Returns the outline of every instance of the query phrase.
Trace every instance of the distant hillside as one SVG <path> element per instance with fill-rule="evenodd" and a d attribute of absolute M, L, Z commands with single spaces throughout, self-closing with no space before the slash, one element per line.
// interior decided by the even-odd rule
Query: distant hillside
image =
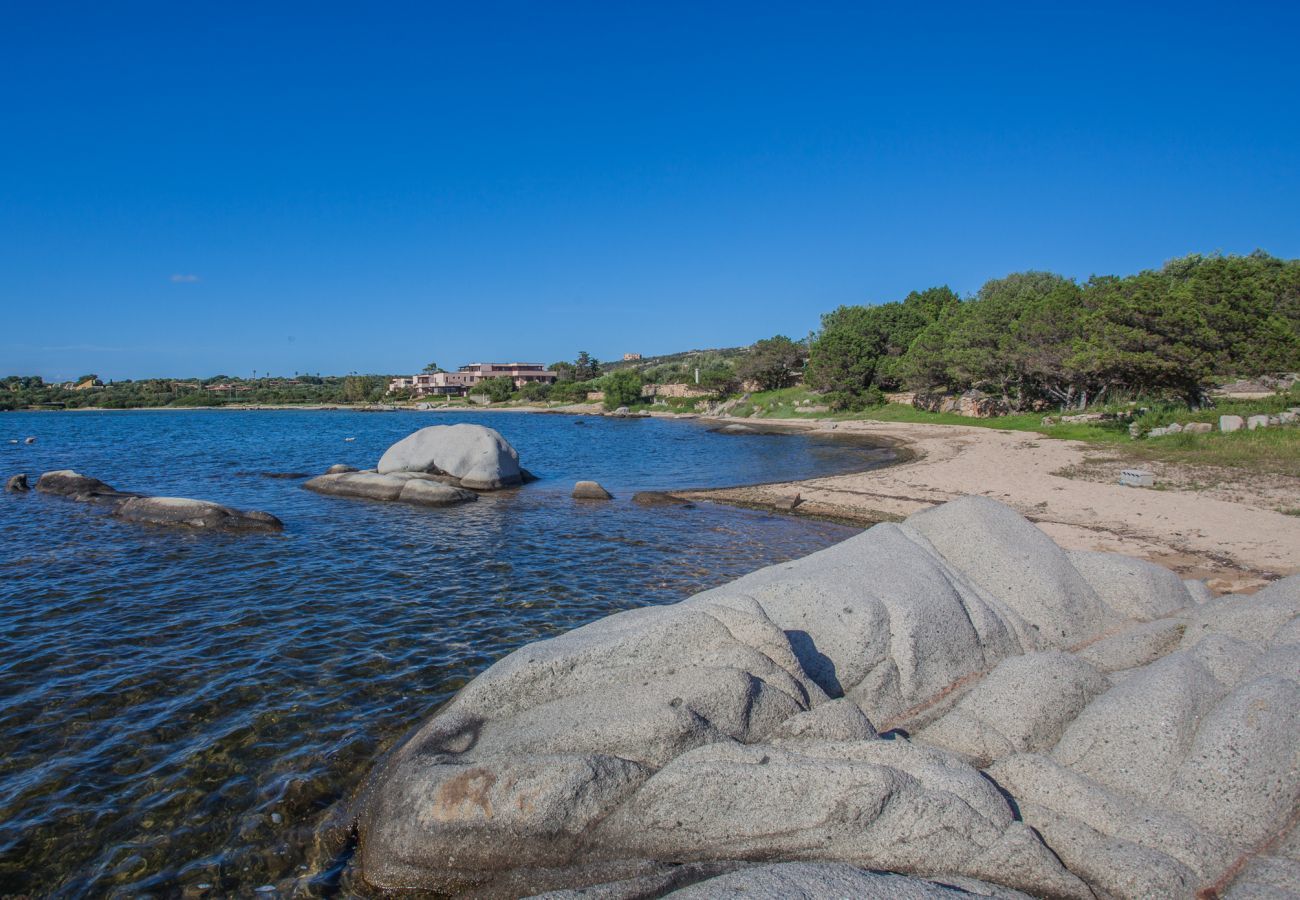
<path fill-rule="evenodd" d="M 602 368 L 607 372 L 628 369 L 639 371 L 647 381 L 666 383 L 689 380 L 696 368 L 705 371 L 734 367 L 736 361 L 749 351 L 747 346 L 727 348 L 699 349 L 655 356 L 648 356 L 638 360 L 602 362 Z"/>

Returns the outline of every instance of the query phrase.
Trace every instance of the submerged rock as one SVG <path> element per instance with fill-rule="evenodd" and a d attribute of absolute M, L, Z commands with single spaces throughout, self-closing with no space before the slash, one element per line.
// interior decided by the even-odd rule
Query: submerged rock
<path fill-rule="evenodd" d="M 578 481 L 575 485 L 571 495 L 575 499 L 600 500 L 607 500 L 612 499 L 612 495 L 596 481 Z"/>
<path fill-rule="evenodd" d="M 146 524 L 187 527 L 205 530 L 235 532 L 277 532 L 283 529 L 283 523 L 271 514 L 259 511 L 241 511 L 212 502 L 186 498 L 150 497 L 135 493 L 119 491 L 101 481 L 70 470 L 60 470 L 42 474 L 36 485 L 38 491 L 65 497 L 78 501 L 109 505 L 115 518 Z"/>
<path fill-rule="evenodd" d="M 653 491 L 642 491 L 634 494 L 632 500 L 635 504 L 651 507 L 669 507 L 692 508 L 696 505 L 690 501 L 679 498 L 665 492 Z"/>
<path fill-rule="evenodd" d="M 390 447 L 382 456 L 376 469 L 382 475 L 410 472 L 450 476 L 458 486 L 475 490 L 493 490 L 521 484 L 523 480 L 517 452 L 498 432 L 482 425 L 463 424 L 430 426 L 413 433 Z"/>
<path fill-rule="evenodd" d="M 892 871 L 991 896 L 1094 897 L 1188 896 L 1227 881 L 1287 823 L 1299 799 L 1300 575 L 1274 583 L 1251 598 L 1220 598 L 1197 605 L 1179 580 L 1120 557 L 1066 553 L 1007 506 L 968 497 L 897 524 L 884 524 L 804 559 L 769 567 L 674 605 L 629 610 L 513 652 L 477 677 L 385 759 L 359 797 L 355 873 L 375 891 L 510 894 L 601 885 L 598 896 L 714 896 L 739 890 L 754 896 L 932 896 L 938 885 Z M 1245 866 L 1255 883 L 1281 875 L 1288 890 L 1300 890 L 1294 862 Z"/>
<path fill-rule="evenodd" d="M 26 474 L 17 474 L 12 476 L 7 480 L 5 490 L 11 493 L 23 493 L 29 490 L 28 478 Z"/>
<path fill-rule="evenodd" d="M 116 504 L 140 495 L 133 493 L 118 491 L 100 480 L 80 474 L 72 470 L 57 470 L 42 474 L 36 484 L 36 491 L 58 495 L 85 502 L 102 502 Z"/>
<path fill-rule="evenodd" d="M 238 532 L 277 532 L 283 530 L 283 523 L 273 515 L 258 511 L 241 511 L 211 502 L 184 498 L 162 497 L 137 497 L 125 501 L 113 512 L 117 518 L 146 524 L 181 526 L 206 530 Z"/>

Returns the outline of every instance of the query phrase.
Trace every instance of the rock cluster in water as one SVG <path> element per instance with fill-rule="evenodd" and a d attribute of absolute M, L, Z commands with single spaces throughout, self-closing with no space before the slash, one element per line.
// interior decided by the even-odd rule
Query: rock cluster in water
<path fill-rule="evenodd" d="M 1300 788 L 1300 575 L 1276 582 L 1253 596 L 1211 598 L 1207 589 L 1148 563 L 1104 553 L 1066 552 L 1008 507 L 983 498 L 965 498 L 871 530 L 810 557 L 770 567 L 672 606 L 633 609 L 519 649 L 481 674 L 379 765 L 357 801 L 358 847 L 351 874 L 372 888 L 506 896 L 598 886 L 601 898 L 693 895 L 945 897 L 950 888 L 999 897 L 1022 891 L 1041 897 L 1187 897 L 1206 889 L 1228 896 L 1276 896 L 1300 890 L 1300 844 L 1292 829 Z"/>
<path fill-rule="evenodd" d="M 37 491 L 80 501 L 110 506 L 114 517 L 124 520 L 147 524 L 184 527 L 212 531 L 237 532 L 277 532 L 283 530 L 283 523 L 267 512 L 238 510 L 212 502 L 187 498 L 145 496 L 137 493 L 120 491 L 97 479 L 69 470 L 60 470 L 42 474 L 35 485 Z"/>
<path fill-rule="evenodd" d="M 375 470 L 361 471 L 342 465 L 332 465 L 326 473 L 305 483 L 307 489 L 330 495 L 432 506 L 445 506 L 477 500 L 476 491 L 490 491 L 521 484 L 531 476 L 519 466 L 518 453 L 495 429 L 470 424 L 424 427 L 391 446 L 382 456 Z"/>

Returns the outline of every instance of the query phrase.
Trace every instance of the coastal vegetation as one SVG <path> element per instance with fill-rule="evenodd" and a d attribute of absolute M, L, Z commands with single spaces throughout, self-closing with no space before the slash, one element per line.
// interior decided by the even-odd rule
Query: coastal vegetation
<path fill-rule="evenodd" d="M 962 299 L 946 286 L 911 293 L 900 301 L 872 306 L 845 306 L 826 314 L 808 349 L 807 384 L 823 392 L 834 410 L 859 410 L 882 404 L 886 391 L 951 392 L 977 389 L 988 393 L 1008 412 L 1048 408 L 1084 409 L 1120 396 L 1181 400 L 1192 410 L 1204 405 L 1214 380 L 1300 369 L 1300 260 L 1283 260 L 1258 251 L 1247 256 L 1190 255 L 1130 276 L 1095 276 L 1082 283 L 1048 272 L 1021 272 L 987 282 L 973 297 Z"/>
<path fill-rule="evenodd" d="M 323 376 L 302 374 L 291 377 L 243 378 L 219 375 L 201 379 L 150 379 L 109 381 L 98 385 L 95 376 L 86 376 L 74 382 L 49 383 L 38 376 L 11 375 L 0 380 L 0 410 L 32 408 L 74 409 L 81 408 L 122 409 L 168 407 L 217 407 L 233 404 L 305 405 L 377 402 L 385 398 L 389 377 L 382 375 Z"/>

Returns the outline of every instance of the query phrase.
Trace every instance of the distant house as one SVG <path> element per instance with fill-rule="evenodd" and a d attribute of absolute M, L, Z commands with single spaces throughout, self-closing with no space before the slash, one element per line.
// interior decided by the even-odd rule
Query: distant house
<path fill-rule="evenodd" d="M 88 390 L 104 387 L 103 382 L 97 378 L 89 378 L 76 385 L 72 388 L 79 391 Z"/>
<path fill-rule="evenodd" d="M 642 354 L 638 353 L 626 353 L 622 356 L 623 361 L 634 361 L 642 359 Z"/>
<path fill-rule="evenodd" d="M 474 363 L 462 366 L 455 372 L 442 372 L 393 378 L 390 382 L 389 392 L 412 390 L 417 396 L 439 395 L 444 396 L 461 396 L 481 381 L 491 378 L 510 377 L 517 388 L 533 383 L 551 384 L 557 380 L 557 373 L 549 370 L 541 363 Z"/>

